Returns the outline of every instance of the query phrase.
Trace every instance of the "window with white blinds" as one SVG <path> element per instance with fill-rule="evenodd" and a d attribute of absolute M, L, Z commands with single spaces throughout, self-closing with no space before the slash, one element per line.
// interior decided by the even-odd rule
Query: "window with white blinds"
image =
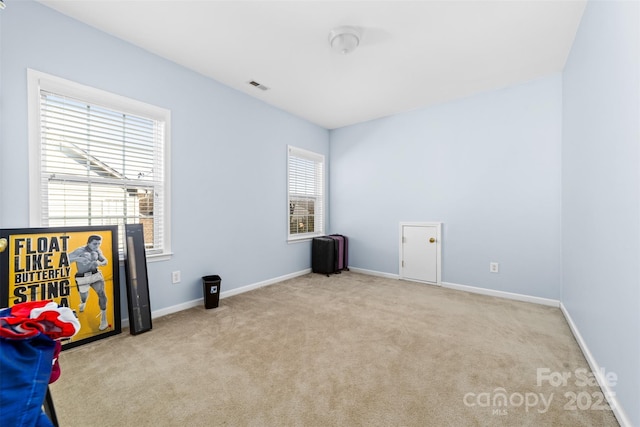
<path fill-rule="evenodd" d="M 31 187 L 32 197 L 39 197 L 39 212 L 35 216 L 39 226 L 119 225 L 121 251 L 124 240 L 124 224 L 143 223 L 145 245 L 148 255 L 168 253 L 166 162 L 169 111 L 35 72 L 30 76 L 30 93 L 37 98 L 32 143 L 32 164 L 37 171 L 31 178 L 38 181 Z"/>
<path fill-rule="evenodd" d="M 288 240 L 298 240 L 324 234 L 324 156 L 313 152 L 294 147 L 288 145 Z"/>

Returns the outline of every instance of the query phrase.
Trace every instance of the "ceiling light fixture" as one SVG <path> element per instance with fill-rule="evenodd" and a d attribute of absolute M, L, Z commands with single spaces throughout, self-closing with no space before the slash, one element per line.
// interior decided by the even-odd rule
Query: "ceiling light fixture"
<path fill-rule="evenodd" d="M 3 0 L 0 0 L 0 10 L 5 8 L 6 6 Z"/>
<path fill-rule="evenodd" d="M 332 49 L 342 54 L 348 54 L 357 48 L 360 42 L 360 33 L 357 28 L 348 26 L 343 26 L 341 27 L 337 27 L 330 31 L 329 36 L 329 42 Z"/>

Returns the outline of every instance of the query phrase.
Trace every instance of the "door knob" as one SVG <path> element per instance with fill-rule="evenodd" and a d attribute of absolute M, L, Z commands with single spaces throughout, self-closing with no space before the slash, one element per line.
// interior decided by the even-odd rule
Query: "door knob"
<path fill-rule="evenodd" d="M 431 237 L 429 240 L 430 243 L 434 243 L 435 242 L 435 238 Z"/>

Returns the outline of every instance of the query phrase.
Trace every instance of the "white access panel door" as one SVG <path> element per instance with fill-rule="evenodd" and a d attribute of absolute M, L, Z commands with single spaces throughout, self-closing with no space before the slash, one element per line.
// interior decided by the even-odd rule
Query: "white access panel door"
<path fill-rule="evenodd" d="M 401 278 L 411 280 L 436 284 L 440 284 L 440 253 L 441 223 L 401 223 L 401 233 L 400 274 Z"/>

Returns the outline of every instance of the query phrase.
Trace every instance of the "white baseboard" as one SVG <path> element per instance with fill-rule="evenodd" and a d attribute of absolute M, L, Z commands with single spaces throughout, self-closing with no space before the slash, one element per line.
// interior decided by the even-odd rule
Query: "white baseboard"
<path fill-rule="evenodd" d="M 203 298 L 193 300 L 161 309 L 152 311 L 151 315 L 152 319 L 158 318 L 164 316 L 181 311 L 198 306 L 204 304 Z M 123 318 L 122 321 L 122 327 L 129 327 L 129 318 Z"/>
<path fill-rule="evenodd" d="M 527 295 L 508 292 L 489 289 L 457 284 L 446 282 L 441 282 L 442 287 L 485 295 L 520 301 L 555 307 L 559 307 L 561 303 L 557 300 L 538 297 Z"/>
<path fill-rule="evenodd" d="M 270 279 L 227 291 L 222 291 L 220 297 L 225 298 L 240 294 L 256 289 L 270 285 L 287 280 L 304 275 L 311 273 L 311 268 L 307 269 L 285 275 Z"/>
<path fill-rule="evenodd" d="M 600 366 L 596 361 L 594 357 L 580 333 L 564 304 L 560 303 L 560 308 L 567 322 L 587 361 L 611 408 L 617 420 L 622 427 L 633 427 L 626 413 L 620 404 L 615 394 L 609 385 L 609 383 L 604 376 Z"/>
<path fill-rule="evenodd" d="M 399 279 L 399 276 L 396 274 L 394 274 L 370 270 L 354 267 L 349 267 L 350 271 L 363 274 L 380 277 L 392 279 Z"/>
<path fill-rule="evenodd" d="M 188 309 L 195 307 L 204 303 L 203 298 L 200 298 L 183 303 L 161 309 L 152 311 L 152 318 L 157 318 Z"/>
<path fill-rule="evenodd" d="M 559 307 L 561 303 L 557 300 L 544 298 L 495 290 L 451 283 L 447 282 L 442 282 L 439 284 L 434 284 L 434 286 L 440 286 L 447 288 L 480 294 L 515 300 L 533 303 L 555 307 Z M 398 280 L 402 278 L 399 275 L 354 267 L 349 267 L 350 271 L 375 276 Z"/>
<path fill-rule="evenodd" d="M 226 291 L 220 292 L 220 298 L 222 299 L 236 295 L 256 289 L 300 276 L 311 273 L 311 268 L 307 269 L 285 275 L 259 282 L 242 287 Z M 200 298 L 161 309 L 152 311 L 151 315 L 152 319 L 158 318 L 164 316 L 181 311 L 204 304 L 204 298 Z M 129 318 L 122 319 L 122 327 L 129 327 Z"/>

